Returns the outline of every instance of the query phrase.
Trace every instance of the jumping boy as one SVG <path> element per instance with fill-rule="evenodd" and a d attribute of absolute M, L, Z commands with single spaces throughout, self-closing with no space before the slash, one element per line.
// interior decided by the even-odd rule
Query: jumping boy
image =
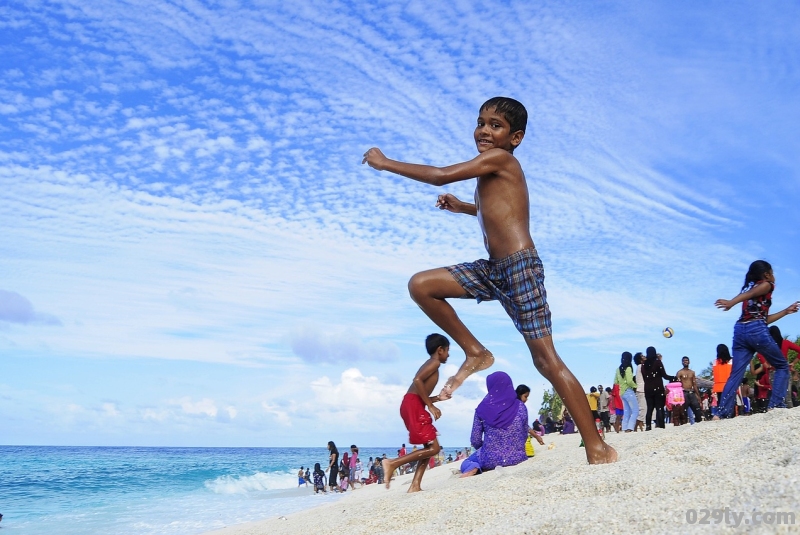
<path fill-rule="evenodd" d="M 387 490 L 396 469 L 405 464 L 416 462 L 416 469 L 408 493 L 421 491 L 420 483 L 430 458 L 438 454 L 441 448 L 436 437 L 437 432 L 431 418 L 438 420 L 442 412 L 432 404 L 439 401 L 439 397 L 430 395 L 438 382 L 439 376 L 438 370 L 440 365 L 446 362 L 449 356 L 450 341 L 441 334 L 431 334 L 426 339 L 426 349 L 430 357 L 418 370 L 401 404 L 400 414 L 409 432 L 409 442 L 413 444 L 424 444 L 423 448 L 394 459 L 382 459 L 382 465 Z"/>
<path fill-rule="evenodd" d="M 574 418 L 584 440 L 588 460 L 591 464 L 613 462 L 617 459 L 616 451 L 604 443 L 597 432 L 581 385 L 560 359 L 553 345 L 550 315 L 544 284 L 544 271 L 530 234 L 529 195 L 523 171 L 513 152 L 523 139 L 527 121 L 527 112 L 522 104 L 512 98 L 494 97 L 481 106 L 474 135 L 479 155 L 469 161 L 441 168 L 400 162 L 386 158 L 378 148 L 371 148 L 364 155 L 362 162 L 379 171 L 384 170 L 431 185 L 440 186 L 477 177 L 474 204 L 461 201 L 449 193 L 438 196 L 437 206 L 443 210 L 477 216 L 490 258 L 416 273 L 409 282 L 409 292 L 417 305 L 465 351 L 466 359 L 454 377 L 449 378 L 438 397 L 443 401 L 449 398 L 471 373 L 489 368 L 494 362 L 493 354 L 481 344 L 460 320 L 446 298 L 471 298 L 477 301 L 499 300 L 526 341 L 537 370 L 551 382 Z"/>

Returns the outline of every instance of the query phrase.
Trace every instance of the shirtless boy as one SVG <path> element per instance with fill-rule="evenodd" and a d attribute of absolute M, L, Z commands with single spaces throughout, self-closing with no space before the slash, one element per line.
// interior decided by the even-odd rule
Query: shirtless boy
<path fill-rule="evenodd" d="M 512 153 L 524 138 L 528 112 L 520 102 L 506 97 L 494 97 L 481 106 L 474 135 L 479 155 L 470 161 L 442 167 L 405 163 L 389 159 L 377 148 L 370 148 L 361 161 L 380 171 L 384 170 L 431 185 L 441 186 L 478 177 L 473 203 L 463 202 L 449 193 L 438 195 L 437 206 L 442 210 L 476 216 L 482 230 L 484 243 L 491 258 L 417 273 L 408 283 L 411 296 L 421 309 L 465 351 L 466 359 L 454 377 L 449 378 L 438 397 L 446 401 L 471 373 L 489 368 L 495 362 L 492 353 L 482 345 L 460 320 L 446 298 L 472 298 L 478 301 L 499 300 L 526 341 L 537 370 L 551 382 L 574 418 L 584 440 L 588 462 L 593 463 L 615 462 L 617 455 L 615 450 L 604 443 L 596 431 L 588 403 L 580 384 L 560 359 L 553 345 L 550 316 L 544 285 L 544 271 L 530 234 L 529 194 L 522 168 Z"/>
<path fill-rule="evenodd" d="M 676 379 L 681 382 L 685 400 L 685 407 L 692 409 L 696 422 L 702 421 L 702 411 L 700 403 L 701 396 L 698 389 L 696 381 L 696 375 L 694 371 L 689 368 L 690 360 L 686 355 L 682 359 L 682 369 L 677 372 Z"/>
<path fill-rule="evenodd" d="M 426 339 L 426 349 L 430 357 L 418 370 L 401 404 L 400 414 L 409 432 L 409 442 L 413 444 L 424 444 L 422 448 L 394 459 L 382 459 L 382 466 L 387 490 L 396 469 L 405 464 L 416 462 L 416 469 L 408 493 L 421 491 L 420 483 L 429 459 L 439 453 L 441 448 L 436 437 L 437 433 L 431 417 L 438 420 L 442 412 L 432 404 L 439 401 L 439 397 L 430 395 L 438 382 L 440 365 L 446 362 L 449 356 L 450 341 L 441 334 L 431 334 Z"/>

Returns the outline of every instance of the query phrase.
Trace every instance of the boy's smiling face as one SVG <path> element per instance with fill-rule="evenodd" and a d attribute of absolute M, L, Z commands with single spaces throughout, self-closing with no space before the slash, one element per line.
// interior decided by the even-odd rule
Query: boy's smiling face
<path fill-rule="evenodd" d="M 510 152 L 521 143 L 524 133 L 520 130 L 512 133 L 510 125 L 503 115 L 497 112 L 495 107 L 480 110 L 474 135 L 478 152 L 482 153 L 492 148 L 500 148 Z"/>

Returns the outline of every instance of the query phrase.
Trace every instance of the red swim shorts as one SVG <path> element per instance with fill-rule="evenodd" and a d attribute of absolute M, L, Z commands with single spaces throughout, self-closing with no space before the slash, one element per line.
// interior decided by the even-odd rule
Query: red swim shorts
<path fill-rule="evenodd" d="M 404 397 L 400 407 L 400 414 L 409 432 L 409 442 L 412 444 L 427 444 L 434 441 L 437 433 L 436 429 L 433 425 L 433 420 L 420 396 L 416 394 L 407 393 Z"/>

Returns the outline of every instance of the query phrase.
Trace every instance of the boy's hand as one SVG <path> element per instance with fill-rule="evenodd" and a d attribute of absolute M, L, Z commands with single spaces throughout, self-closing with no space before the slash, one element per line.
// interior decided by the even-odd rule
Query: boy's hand
<path fill-rule="evenodd" d="M 715 306 L 722 309 L 726 311 L 727 311 L 734 305 L 728 300 L 723 299 L 719 299 L 715 302 Z"/>
<path fill-rule="evenodd" d="M 429 408 L 434 418 L 434 420 L 438 420 L 441 416 L 441 412 L 438 408 L 431 404 Z"/>
<path fill-rule="evenodd" d="M 447 193 L 438 196 L 436 206 L 437 207 L 442 210 L 446 210 L 455 213 L 460 213 L 459 206 L 461 202 L 458 198 L 451 194 Z"/>
<path fill-rule="evenodd" d="M 785 309 L 786 310 L 786 314 L 792 314 L 798 312 L 799 309 L 800 311 L 800 301 L 794 303 Z"/>
<path fill-rule="evenodd" d="M 381 171 L 385 169 L 385 163 L 387 159 L 383 154 L 377 147 L 373 147 L 368 150 L 364 155 L 362 160 L 362 164 L 367 163 L 371 167 L 377 170 Z"/>

